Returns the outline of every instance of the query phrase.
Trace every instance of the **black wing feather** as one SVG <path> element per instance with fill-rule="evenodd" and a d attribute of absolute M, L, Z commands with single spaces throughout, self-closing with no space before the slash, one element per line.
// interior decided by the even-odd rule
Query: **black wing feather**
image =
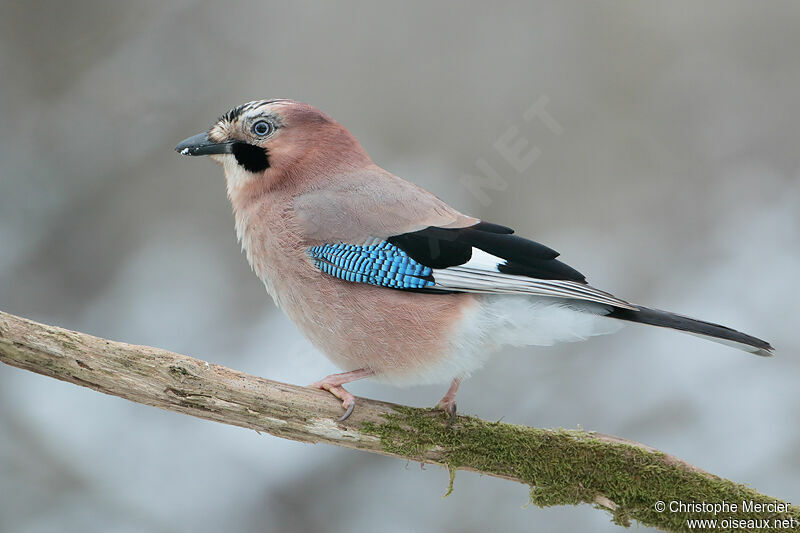
<path fill-rule="evenodd" d="M 585 276 L 571 267 L 556 259 L 558 252 L 542 244 L 514 235 L 512 228 L 485 222 L 481 222 L 475 225 L 465 228 L 452 229 L 433 227 L 388 238 L 389 242 L 401 248 L 416 261 L 432 268 L 440 269 L 466 264 L 472 256 L 472 247 L 477 248 L 507 261 L 497 267 L 500 272 L 541 279 L 564 280 L 586 283 Z"/>
<path fill-rule="evenodd" d="M 471 246 L 457 241 L 454 234 L 448 233 L 450 230 L 434 227 L 430 227 L 420 231 L 389 237 L 387 241 L 403 250 L 414 260 L 431 268 L 441 269 L 466 263 L 471 258 L 472 252 Z"/>
<path fill-rule="evenodd" d="M 586 283 L 586 279 L 584 275 L 568 265 L 558 260 L 545 260 L 531 259 L 524 264 L 516 262 L 507 261 L 506 264 L 499 265 L 498 269 L 501 273 L 517 275 L 541 279 L 546 279 L 576 281 L 582 283 Z"/>
<path fill-rule="evenodd" d="M 482 221 L 477 224 L 471 227 L 471 229 L 486 232 L 501 234 L 513 234 L 514 230 L 511 228 L 497 224 Z"/>
<path fill-rule="evenodd" d="M 559 253 L 545 245 L 511 234 L 498 234 L 481 231 L 462 231 L 459 241 L 476 247 L 498 257 L 524 264 L 530 259 L 551 260 L 557 258 Z"/>

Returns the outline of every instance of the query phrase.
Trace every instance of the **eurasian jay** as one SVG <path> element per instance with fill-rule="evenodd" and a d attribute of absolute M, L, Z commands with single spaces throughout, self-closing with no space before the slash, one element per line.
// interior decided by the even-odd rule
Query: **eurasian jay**
<path fill-rule="evenodd" d="M 342 385 L 368 376 L 394 384 L 451 383 L 437 407 L 455 416 L 455 394 L 462 380 L 483 365 L 491 353 L 503 345 L 550 345 L 617 331 L 622 321 L 655 325 L 699 335 L 762 356 L 772 355 L 770 343 L 720 325 L 636 305 L 588 285 L 583 274 L 558 260 L 558 253 L 551 248 L 515 235 L 512 229 L 464 215 L 429 192 L 377 166 L 349 131 L 324 113 L 307 104 L 285 99 L 252 101 L 226 112 L 208 131 L 184 140 L 175 149 L 183 155 L 208 155 L 223 166 L 237 234 L 250 265 L 276 303 L 311 342 L 345 372 L 325 377 L 311 386 L 329 391 L 343 402 L 345 420 L 354 408 L 354 398 Z"/>

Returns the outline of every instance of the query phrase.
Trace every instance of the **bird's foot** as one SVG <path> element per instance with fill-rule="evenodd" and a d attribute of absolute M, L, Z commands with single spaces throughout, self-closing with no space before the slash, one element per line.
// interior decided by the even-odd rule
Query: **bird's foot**
<path fill-rule="evenodd" d="M 343 388 L 342 385 L 356 380 L 366 378 L 374 375 L 374 371 L 367 368 L 363 368 L 343 373 L 330 375 L 308 386 L 327 391 L 342 401 L 342 404 L 345 409 L 345 413 L 338 421 L 343 422 L 352 414 L 355 404 L 355 397 Z"/>
<path fill-rule="evenodd" d="M 457 411 L 457 407 L 455 399 L 457 391 L 462 380 L 459 376 L 452 380 L 450 387 L 444 397 L 439 402 L 436 407 L 436 409 L 443 411 L 449 416 L 447 424 L 449 426 L 453 424 L 457 418 L 456 411 Z"/>
<path fill-rule="evenodd" d="M 448 417 L 447 425 L 450 426 L 456 421 L 457 417 L 457 405 L 454 399 L 450 400 L 444 398 L 436 405 L 435 409 L 443 411 Z"/>
<path fill-rule="evenodd" d="M 342 404 L 345 409 L 345 414 L 337 421 L 342 422 L 349 418 L 353 411 L 355 406 L 355 397 L 347 391 L 339 384 L 327 382 L 323 379 L 308 386 L 311 387 L 327 391 L 337 398 L 342 400 Z"/>

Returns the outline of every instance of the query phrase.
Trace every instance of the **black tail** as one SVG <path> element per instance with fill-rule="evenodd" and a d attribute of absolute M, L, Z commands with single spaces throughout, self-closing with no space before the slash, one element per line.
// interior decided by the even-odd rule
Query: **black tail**
<path fill-rule="evenodd" d="M 672 313 L 639 306 L 639 310 L 635 311 L 627 309 L 616 308 L 606 316 L 627 321 L 669 328 L 706 337 L 710 340 L 738 348 L 760 356 L 772 356 L 773 348 L 768 342 L 721 325 L 694 319 Z"/>

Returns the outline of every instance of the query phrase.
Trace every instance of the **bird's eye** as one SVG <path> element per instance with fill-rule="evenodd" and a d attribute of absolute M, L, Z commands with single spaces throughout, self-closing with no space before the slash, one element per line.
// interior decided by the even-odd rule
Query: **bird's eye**
<path fill-rule="evenodd" d="M 251 129 L 254 134 L 262 137 L 268 135 L 272 131 L 273 127 L 269 122 L 263 120 L 257 122 L 253 125 Z"/>

